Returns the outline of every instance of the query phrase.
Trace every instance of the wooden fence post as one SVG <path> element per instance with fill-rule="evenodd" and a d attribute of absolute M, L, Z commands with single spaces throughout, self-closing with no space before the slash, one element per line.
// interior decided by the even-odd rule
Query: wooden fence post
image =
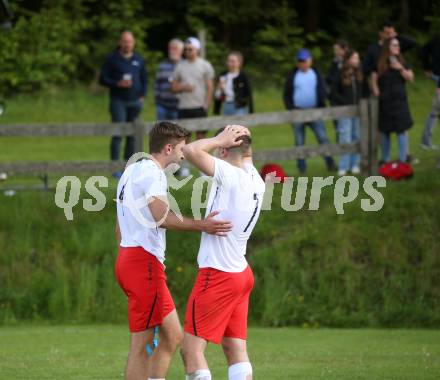
<path fill-rule="evenodd" d="M 379 111 L 378 98 L 376 97 L 369 97 L 369 117 L 370 121 L 369 132 L 369 139 L 370 147 L 369 145 L 370 164 L 369 175 L 376 175 L 378 172 L 378 157 L 377 159 L 378 151 L 379 138 L 378 129 L 378 116 Z"/>
<path fill-rule="evenodd" d="M 143 152 L 144 150 L 144 146 L 145 128 L 145 124 L 140 120 L 142 119 L 136 119 L 134 123 L 134 133 L 135 145 L 134 143 L 135 152 L 133 153 Z"/>
<path fill-rule="evenodd" d="M 361 165 L 362 173 L 369 174 L 370 169 L 369 140 L 369 114 L 368 99 L 361 99 L 359 106 L 360 118 L 360 125 L 361 129 L 360 134 L 360 143 Z"/>

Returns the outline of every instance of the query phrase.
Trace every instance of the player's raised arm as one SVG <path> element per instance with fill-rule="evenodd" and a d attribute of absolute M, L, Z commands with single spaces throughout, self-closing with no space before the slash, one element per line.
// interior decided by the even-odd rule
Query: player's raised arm
<path fill-rule="evenodd" d="M 211 212 L 205 219 L 199 220 L 191 219 L 183 216 L 177 215 L 172 211 L 169 208 L 167 201 L 158 197 L 155 197 L 150 201 L 148 206 L 154 219 L 159 227 L 181 231 L 202 231 L 214 235 L 225 236 L 232 228 L 232 224 L 228 221 L 213 219 L 219 212 Z"/>
<path fill-rule="evenodd" d="M 214 176 L 215 166 L 214 159 L 209 152 L 218 148 L 229 148 L 241 145 L 242 141 L 238 139 L 241 136 L 250 134 L 249 130 L 245 127 L 237 125 L 228 125 L 222 132 L 215 137 L 197 140 L 184 146 L 182 150 L 186 159 L 208 176 Z"/>

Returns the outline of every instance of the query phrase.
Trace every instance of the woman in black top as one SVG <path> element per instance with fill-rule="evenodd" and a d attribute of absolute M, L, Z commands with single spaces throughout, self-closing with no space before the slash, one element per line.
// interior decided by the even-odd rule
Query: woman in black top
<path fill-rule="evenodd" d="M 372 86 L 373 94 L 379 97 L 379 129 L 381 133 L 382 153 L 382 162 L 389 162 L 391 146 L 390 133 L 396 133 L 399 147 L 399 160 L 402 162 L 407 162 L 408 138 L 406 131 L 412 127 L 413 122 L 409 108 L 406 90 L 406 82 L 413 81 L 414 75 L 411 69 L 407 66 L 403 57 L 400 51 L 400 46 L 398 38 L 392 38 L 384 42 L 379 59 L 377 68 L 372 75 Z"/>
<path fill-rule="evenodd" d="M 363 74 L 361 67 L 359 54 L 354 50 L 348 50 L 344 56 L 341 69 L 336 75 L 333 81 L 331 89 L 331 96 L 334 105 L 357 105 L 362 95 Z M 342 144 L 346 144 L 358 142 L 360 137 L 360 121 L 358 117 L 347 117 L 337 120 L 338 143 Z M 338 175 L 346 175 L 349 170 L 353 174 L 360 173 L 360 154 L 343 154 L 340 158 L 338 171 Z"/>
<path fill-rule="evenodd" d="M 348 41 L 343 40 L 337 40 L 333 46 L 334 57 L 330 65 L 326 78 L 327 89 L 332 89 L 334 82 L 339 80 L 340 74 L 344 61 L 344 57 L 349 49 Z M 334 105 L 331 91 L 329 95 L 330 104 Z"/>
<path fill-rule="evenodd" d="M 228 54 L 227 63 L 228 70 L 222 73 L 219 78 L 215 93 L 215 104 L 214 113 L 219 115 L 222 104 L 223 104 L 223 115 L 244 115 L 253 112 L 253 103 L 252 92 L 249 80 L 246 74 L 241 69 L 243 62 L 243 57 L 241 53 L 236 51 L 234 51 Z"/>

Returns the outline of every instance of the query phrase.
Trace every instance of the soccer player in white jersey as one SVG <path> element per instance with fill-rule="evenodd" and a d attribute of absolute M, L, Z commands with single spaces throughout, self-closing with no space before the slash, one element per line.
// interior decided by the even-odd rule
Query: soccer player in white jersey
<path fill-rule="evenodd" d="M 198 257 L 199 272 L 187 305 L 184 328 L 184 338 L 182 346 L 182 355 L 185 366 L 187 380 L 211 380 L 211 375 L 204 354 L 208 341 L 217 344 L 221 343 L 229 366 L 228 370 L 229 380 L 252 380 L 252 369 L 246 349 L 247 322 L 249 298 L 254 282 L 253 274 L 245 258 L 247 242 L 259 216 L 265 188 L 265 184 L 252 163 L 251 138 L 249 130 L 245 127 L 233 125 L 228 126 L 215 137 L 196 141 L 185 146 L 183 150 L 186 159 L 207 175 L 214 177 L 207 204 L 207 215 L 213 210 L 221 211 L 217 217 L 230 220 L 233 226 L 231 231 L 223 238 L 202 233 Z M 215 157 L 208 153 L 216 149 Z"/>
<path fill-rule="evenodd" d="M 224 235 L 231 230 L 231 223 L 215 219 L 216 212 L 211 213 L 203 220 L 194 220 L 179 216 L 169 210 L 167 199 L 167 181 L 164 169 L 170 164 L 180 162 L 183 158 L 182 149 L 190 133 L 176 124 L 168 122 L 160 122 L 152 128 L 149 138 L 150 159 L 141 160 L 128 166 L 121 177 L 117 189 L 117 215 L 116 234 L 119 245 L 119 252 L 115 267 L 115 272 L 118 282 L 128 298 L 128 316 L 131 335 L 131 344 L 125 374 L 125 380 L 164 379 L 172 357 L 183 335 L 173 300 L 167 287 L 164 263 L 165 257 L 165 229 L 172 229 L 184 231 L 200 231 L 211 234 Z M 156 326 L 160 326 L 159 344 L 150 358 L 146 352 L 146 344 L 152 344 L 153 330 Z"/>

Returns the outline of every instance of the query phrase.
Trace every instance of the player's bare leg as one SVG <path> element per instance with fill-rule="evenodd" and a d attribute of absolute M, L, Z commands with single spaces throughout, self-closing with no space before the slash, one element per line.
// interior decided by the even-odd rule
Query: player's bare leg
<path fill-rule="evenodd" d="M 235 338 L 229 338 L 225 337 L 222 341 L 222 347 L 228 363 L 229 369 L 228 371 L 229 375 L 229 380 L 252 380 L 252 369 L 249 358 L 247 352 L 246 344 L 246 340 Z"/>
<path fill-rule="evenodd" d="M 181 353 L 185 368 L 186 376 L 186 380 L 211 380 L 211 376 L 206 359 L 205 360 L 204 352 L 207 345 L 207 341 L 202 338 L 193 335 L 185 332 L 183 341 L 182 346 Z"/>
<path fill-rule="evenodd" d="M 129 353 L 126 367 L 125 372 L 125 380 L 144 380 L 148 378 L 149 368 L 151 362 L 151 358 L 147 356 L 146 348 L 146 344 L 152 344 L 153 336 L 153 329 L 149 329 L 142 332 L 136 332 L 131 334 L 131 338 L 130 349 Z"/>
<path fill-rule="evenodd" d="M 183 337 L 182 329 L 178 317 L 176 310 L 174 310 L 164 318 L 159 330 L 159 343 L 152 356 L 149 374 L 149 379 L 164 379 L 168 370 L 172 358 Z"/>

